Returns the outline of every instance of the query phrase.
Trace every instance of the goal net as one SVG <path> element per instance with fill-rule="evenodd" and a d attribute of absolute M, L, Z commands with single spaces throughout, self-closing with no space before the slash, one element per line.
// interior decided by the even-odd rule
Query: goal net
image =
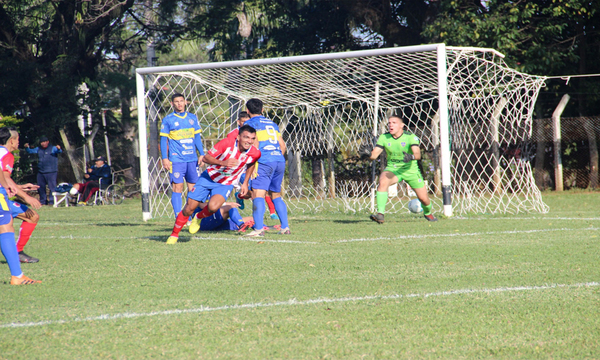
<path fill-rule="evenodd" d="M 204 145 L 207 150 L 234 128 L 239 113 L 249 98 L 260 98 L 265 105 L 264 114 L 278 124 L 288 149 L 286 174 L 283 186 L 283 195 L 291 212 L 331 210 L 346 212 L 365 212 L 373 210 L 378 175 L 386 166 L 385 156 L 373 162 L 360 159 L 356 152 L 362 143 L 373 143 L 376 136 L 387 131 L 387 117 L 398 113 L 404 120 L 407 130 L 421 138 L 421 167 L 435 211 L 446 214 L 544 212 L 548 211 L 534 182 L 530 163 L 518 150 L 531 136 L 533 106 L 545 78 L 521 73 L 507 67 L 498 52 L 488 49 L 446 47 L 442 44 L 328 54 L 137 69 L 138 103 L 139 112 L 144 218 L 171 216 L 169 175 L 161 168 L 157 134 L 161 119 L 172 111 L 169 101 L 172 93 L 182 93 L 188 101 L 188 111 L 197 115 L 203 130 Z M 407 201 L 417 196 L 402 182 L 390 190 L 387 212 L 407 212 Z"/>

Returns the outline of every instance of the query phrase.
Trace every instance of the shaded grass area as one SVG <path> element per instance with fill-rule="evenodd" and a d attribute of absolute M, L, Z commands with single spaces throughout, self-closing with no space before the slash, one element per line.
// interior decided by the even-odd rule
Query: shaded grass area
<path fill-rule="evenodd" d="M 600 281 L 599 261 L 600 193 L 572 193 L 559 195 L 551 193 L 544 196 L 551 213 L 498 216 L 476 215 L 431 224 L 414 215 L 390 215 L 383 226 L 372 223 L 366 215 L 328 214 L 291 214 L 292 236 L 269 234 L 263 239 L 249 241 L 231 233 L 183 234 L 179 243 L 170 247 L 164 243 L 173 225 L 170 220 L 141 221 L 140 203 L 130 201 L 115 207 L 41 209 L 42 219 L 26 251 L 42 260 L 38 264 L 23 264 L 23 269 L 29 277 L 44 280 L 40 286 L 14 287 L 0 283 L 0 345 L 3 358 L 131 358 L 163 357 L 184 358 L 392 358 L 439 357 L 466 358 L 599 357 L 600 329 L 600 287 L 593 285 L 536 289 L 531 287 L 558 284 L 573 285 Z M 474 292 L 440 294 L 440 292 L 470 289 Z M 47 322 L 35 326 L 15 327 L 8 325 Z M 7 264 L 1 263 L 5 278 L 9 279 Z M 107 314 L 113 319 L 96 318 Z"/>

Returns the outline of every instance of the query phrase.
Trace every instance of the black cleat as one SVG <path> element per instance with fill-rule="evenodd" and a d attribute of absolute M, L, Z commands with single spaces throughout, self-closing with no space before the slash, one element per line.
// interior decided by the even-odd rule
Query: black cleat
<path fill-rule="evenodd" d="M 439 220 L 432 214 L 428 215 L 424 215 L 425 219 L 431 222 L 435 222 Z"/>
<path fill-rule="evenodd" d="M 370 217 L 371 220 L 377 222 L 379 224 L 383 224 L 384 222 L 384 214 L 378 213 L 376 214 L 372 214 Z"/>
<path fill-rule="evenodd" d="M 19 254 L 19 258 L 21 263 L 35 263 L 39 262 L 39 259 L 32 257 L 22 251 L 17 254 Z"/>

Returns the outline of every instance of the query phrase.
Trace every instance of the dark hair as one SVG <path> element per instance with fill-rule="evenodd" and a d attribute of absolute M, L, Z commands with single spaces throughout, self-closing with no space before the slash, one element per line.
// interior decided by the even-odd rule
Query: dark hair
<path fill-rule="evenodd" d="M 0 145 L 6 145 L 8 141 L 12 136 L 12 132 L 15 131 L 16 133 L 17 129 L 16 128 L 11 126 L 12 127 L 4 127 L 0 128 Z"/>
<path fill-rule="evenodd" d="M 252 127 L 248 125 L 244 125 L 239 128 L 239 133 L 240 135 L 243 131 L 244 132 L 256 133 L 256 130 Z"/>
<path fill-rule="evenodd" d="M 250 99 L 246 102 L 246 107 L 249 113 L 254 114 L 261 114 L 263 110 L 263 103 L 260 99 L 254 98 Z"/>
<path fill-rule="evenodd" d="M 181 97 L 185 99 L 184 95 L 183 95 L 180 93 L 176 93 L 172 95 L 171 98 L 171 102 L 173 102 L 176 98 Z"/>
<path fill-rule="evenodd" d="M 388 118 L 388 119 L 393 117 L 398 118 L 403 124 L 404 122 L 404 121 L 401 115 L 397 114 L 393 113 L 395 114 L 390 115 Z"/>
<path fill-rule="evenodd" d="M 245 111 L 241 111 L 239 114 L 238 120 L 239 119 L 244 118 L 248 118 L 250 117 L 248 113 Z"/>

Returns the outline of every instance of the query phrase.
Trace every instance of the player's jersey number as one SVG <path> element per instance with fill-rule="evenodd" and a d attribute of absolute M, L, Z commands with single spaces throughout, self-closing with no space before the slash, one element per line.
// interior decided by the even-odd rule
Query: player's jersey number
<path fill-rule="evenodd" d="M 273 126 L 268 125 L 265 128 L 268 135 L 268 141 L 273 144 L 277 144 L 278 143 L 278 139 L 277 132 Z"/>

